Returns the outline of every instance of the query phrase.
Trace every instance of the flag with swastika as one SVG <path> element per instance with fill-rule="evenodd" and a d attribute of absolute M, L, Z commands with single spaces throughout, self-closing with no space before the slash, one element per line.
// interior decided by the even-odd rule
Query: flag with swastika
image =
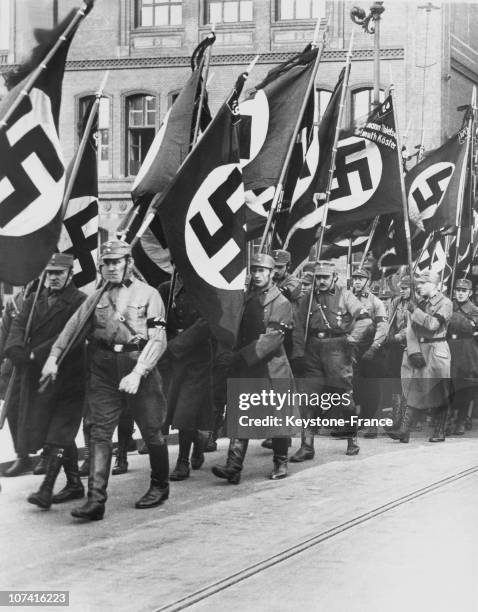
<path fill-rule="evenodd" d="M 35 70 L 75 16 L 76 11 L 72 11 L 53 31 L 36 30 L 35 35 L 38 45 L 33 49 L 31 58 L 8 74 L 5 80 L 9 91 L 0 104 L 0 279 L 14 285 L 23 285 L 37 277 L 45 266 L 57 245 L 61 228 L 61 208 L 65 185 L 65 167 L 59 141 L 58 130 L 62 84 L 66 59 L 71 38 L 64 41 L 35 81 L 28 94 L 23 94 L 31 72 Z M 14 106 L 19 98 L 22 102 L 6 120 L 7 115 Z"/>
<path fill-rule="evenodd" d="M 234 112 L 245 76 L 241 76 L 230 99 L 224 103 L 187 160 L 180 169 L 166 195 L 159 205 L 158 212 L 174 262 L 186 289 L 193 298 L 201 315 L 209 322 L 212 333 L 225 345 L 232 346 L 237 335 L 244 296 L 246 269 L 245 199 L 239 153 L 238 123 L 241 118 Z"/>
<path fill-rule="evenodd" d="M 80 162 L 68 203 L 58 244 L 58 251 L 74 255 L 73 279 L 76 286 L 89 294 L 94 290 L 96 282 L 96 266 L 98 242 L 98 228 L 99 222 L 98 199 L 97 160 L 97 149 L 95 137 L 97 126 L 94 122 Z M 69 178 L 72 168 L 73 160 L 67 172 Z"/>

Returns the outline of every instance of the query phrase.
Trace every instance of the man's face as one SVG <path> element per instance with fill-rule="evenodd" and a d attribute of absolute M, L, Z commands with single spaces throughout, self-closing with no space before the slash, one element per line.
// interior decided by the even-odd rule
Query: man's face
<path fill-rule="evenodd" d="M 417 292 L 421 297 L 426 298 L 430 297 L 434 292 L 436 289 L 436 287 L 434 283 L 427 281 L 423 282 L 417 281 L 416 286 Z"/>
<path fill-rule="evenodd" d="M 115 284 L 121 284 L 125 276 L 125 271 L 127 264 L 126 257 L 121 258 L 104 258 L 102 263 L 101 270 L 102 276 L 105 281 Z"/>
<path fill-rule="evenodd" d="M 281 264 L 277 263 L 275 264 L 274 273 L 274 280 L 279 281 L 283 280 L 285 277 L 287 273 L 287 264 Z"/>
<path fill-rule="evenodd" d="M 410 291 L 411 293 L 410 287 L 404 286 L 400 286 L 399 289 L 400 297 L 403 299 L 409 299 L 410 297 Z"/>
<path fill-rule="evenodd" d="M 268 268 L 260 266 L 251 266 L 251 274 L 253 286 L 256 288 L 261 289 L 269 287 L 272 282 L 272 270 Z"/>
<path fill-rule="evenodd" d="M 61 291 L 64 287 L 68 285 L 71 280 L 70 275 L 70 271 L 66 269 L 60 270 L 47 270 L 46 275 L 46 284 L 49 289 L 53 291 Z"/>
<path fill-rule="evenodd" d="M 352 280 L 353 280 L 353 286 L 354 290 L 358 292 L 363 290 L 367 284 L 368 280 L 367 278 L 355 276 Z"/>
<path fill-rule="evenodd" d="M 303 279 L 301 290 L 302 294 L 305 294 L 309 292 L 311 288 L 312 283 L 308 281 L 304 281 Z"/>
<path fill-rule="evenodd" d="M 334 283 L 334 274 L 316 274 L 316 287 L 317 291 L 321 292 L 325 292 L 331 289 Z"/>
<path fill-rule="evenodd" d="M 462 288 L 458 288 L 456 289 L 455 290 L 455 297 L 458 303 L 463 303 L 467 301 L 470 298 L 471 294 L 471 290 L 466 289 Z"/>

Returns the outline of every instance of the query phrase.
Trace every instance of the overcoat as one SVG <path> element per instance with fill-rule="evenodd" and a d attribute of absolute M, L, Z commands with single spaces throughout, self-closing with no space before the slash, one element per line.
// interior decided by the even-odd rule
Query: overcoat
<path fill-rule="evenodd" d="M 17 445 L 17 451 L 23 453 L 33 453 L 40 449 L 47 442 L 65 446 L 73 442 L 80 424 L 83 409 L 86 373 L 84 347 L 82 345 L 72 350 L 61 364 L 56 382 L 50 385 L 44 393 L 38 394 L 38 384 L 42 368 L 52 346 L 65 324 L 87 297 L 71 283 L 64 290 L 60 292 L 50 307 L 48 303 L 48 290 L 44 288 L 39 297 L 34 312 L 29 341 L 25 344 L 24 339 L 25 329 L 34 298 L 33 294 L 27 298 L 20 313 L 13 321 L 6 345 L 6 356 L 13 347 L 25 348 L 33 354 L 34 359 L 19 368 L 20 388 L 18 409 L 19 413 Z"/>
<path fill-rule="evenodd" d="M 452 315 L 452 302 L 441 293 L 437 292 L 408 315 L 407 333 L 407 346 L 404 352 L 401 371 L 403 393 L 408 406 L 419 409 L 437 408 L 444 405 L 448 402 L 450 395 L 450 350 L 446 340 L 447 328 Z M 426 363 L 425 368 L 416 368 L 409 363 L 408 356 L 418 352 L 422 353 Z"/>
<path fill-rule="evenodd" d="M 455 388 L 458 388 L 464 384 L 468 386 L 470 379 L 474 380 L 474 384 L 477 385 L 478 373 L 478 307 L 473 305 L 469 300 L 460 305 L 457 301 L 453 301 L 453 313 L 449 324 L 447 337 L 451 353 L 451 377 L 454 383 Z"/>

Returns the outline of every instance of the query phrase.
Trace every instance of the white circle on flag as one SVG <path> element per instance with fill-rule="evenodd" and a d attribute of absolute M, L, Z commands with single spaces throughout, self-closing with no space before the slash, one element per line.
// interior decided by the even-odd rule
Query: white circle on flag
<path fill-rule="evenodd" d="M 235 170 L 240 171 L 240 164 L 227 164 L 215 168 L 206 178 L 196 192 L 191 202 L 186 216 L 185 231 L 185 242 L 186 252 L 190 263 L 200 277 L 209 284 L 219 289 L 232 290 L 244 289 L 246 272 L 245 266 L 229 283 L 222 273 L 224 269 L 240 252 L 240 247 L 232 237 L 223 244 L 219 242 L 216 246 L 215 251 L 210 257 L 190 223 L 193 217 L 200 216 L 207 229 L 212 241 L 214 241 L 214 236 L 222 228 L 223 223 L 211 206 L 209 199 L 221 185 L 227 182 Z M 221 206 L 228 206 L 234 214 L 244 205 L 244 190 L 242 180 L 235 190 L 231 192 Z"/>
<path fill-rule="evenodd" d="M 352 136 L 339 141 L 336 162 L 336 171 L 332 184 L 332 190 L 341 189 L 347 194 L 336 198 L 333 193 L 330 203 L 330 210 L 334 211 L 343 212 L 356 209 L 365 204 L 376 191 L 380 183 L 383 165 L 380 151 L 375 143 L 367 139 Z M 343 148 L 361 142 L 365 144 L 357 150 L 347 155 L 342 168 L 340 159 L 344 157 Z M 364 185 L 371 185 L 365 188 Z"/>
<path fill-rule="evenodd" d="M 240 163 L 243 168 L 253 161 L 260 151 L 265 143 L 269 124 L 269 106 L 266 94 L 261 88 L 253 98 L 244 101 L 239 104 L 239 112 L 242 117 L 251 116 L 250 135 L 250 153 L 248 158 L 241 158 Z"/>
<path fill-rule="evenodd" d="M 408 200 L 409 207 L 415 205 L 420 210 L 420 220 L 432 218 L 442 201 L 454 172 L 455 164 L 444 161 L 430 165 L 417 175 L 410 186 Z M 416 202 L 415 195 L 417 190 L 420 192 L 421 202 Z M 428 205 L 423 209 L 423 201 Z M 422 204 L 421 211 L 419 204 Z M 439 176 L 443 177 L 438 180 Z"/>

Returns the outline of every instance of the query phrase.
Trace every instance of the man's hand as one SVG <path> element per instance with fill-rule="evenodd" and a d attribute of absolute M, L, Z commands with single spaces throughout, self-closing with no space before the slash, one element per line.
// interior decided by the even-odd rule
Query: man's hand
<path fill-rule="evenodd" d="M 53 382 L 56 379 L 58 371 L 57 358 L 52 356 L 49 356 L 46 361 L 44 365 L 41 373 L 40 384 L 41 386 L 49 377 Z"/>
<path fill-rule="evenodd" d="M 418 369 L 422 369 L 426 366 L 426 362 L 424 357 L 422 353 L 421 352 L 417 352 L 408 355 L 408 360 L 410 364 L 413 368 Z"/>
<path fill-rule="evenodd" d="M 122 378 L 119 385 L 119 390 L 133 395 L 137 393 L 141 380 L 141 375 L 133 370 L 130 374 Z"/>
<path fill-rule="evenodd" d="M 414 301 L 410 300 L 407 307 L 408 312 L 413 313 L 417 306 Z"/>

